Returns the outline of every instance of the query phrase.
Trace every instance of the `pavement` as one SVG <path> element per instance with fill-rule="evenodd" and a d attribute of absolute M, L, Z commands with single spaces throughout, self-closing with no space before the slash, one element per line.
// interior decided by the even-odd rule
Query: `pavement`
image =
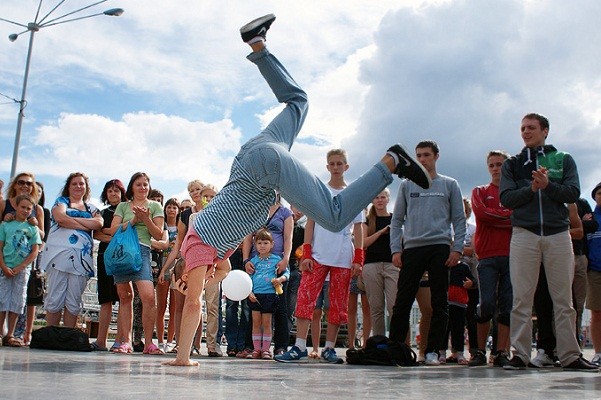
<path fill-rule="evenodd" d="M 162 362 L 172 359 L 174 355 L 113 354 L 106 352 L 67 352 L 19 348 L 0 347 L 0 399 L 168 399 L 302 399 L 306 400 L 329 399 L 455 399 L 593 399 L 601 399 L 601 373 L 564 371 L 560 368 L 542 370 L 506 371 L 500 368 L 486 367 L 469 368 L 464 366 L 412 367 L 389 367 L 336 365 L 314 362 L 299 364 L 284 364 L 269 360 L 246 360 L 226 357 L 209 358 L 203 345 L 202 355 L 192 357 L 200 362 L 199 367 L 174 367 L 162 365 Z M 590 360 L 594 352 L 588 348 L 583 355 Z M 344 349 L 337 349 L 338 356 L 345 355 Z"/>

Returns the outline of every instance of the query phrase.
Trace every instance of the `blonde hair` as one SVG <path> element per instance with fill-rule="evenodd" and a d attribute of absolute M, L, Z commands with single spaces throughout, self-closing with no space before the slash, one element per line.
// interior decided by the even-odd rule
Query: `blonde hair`
<path fill-rule="evenodd" d="M 203 189 L 205 185 L 199 180 L 197 179 L 190 181 L 187 186 L 187 191 L 189 192 L 191 191 L 193 186 L 198 185 L 201 187 L 201 191 Z"/>

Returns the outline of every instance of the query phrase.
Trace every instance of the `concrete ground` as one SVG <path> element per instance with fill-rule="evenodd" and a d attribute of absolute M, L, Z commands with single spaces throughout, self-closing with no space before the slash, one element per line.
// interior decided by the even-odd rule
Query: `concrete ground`
<path fill-rule="evenodd" d="M 274 361 L 246 360 L 225 357 L 212 359 L 204 355 L 192 357 L 200 361 L 200 366 L 190 368 L 165 366 L 161 364 L 175 355 L 150 356 L 137 353 L 127 355 L 102 352 L 83 353 L 0 347 L 0 399 L 168 399 L 177 400 L 193 398 L 210 399 L 301 399 L 312 400 L 336 398 L 345 399 L 512 399 L 601 399 L 601 373 L 565 372 L 560 368 L 545 370 L 508 371 L 490 367 L 469 368 L 464 366 L 416 367 L 409 368 L 333 365 L 314 362 L 303 364 L 282 364 Z M 592 350 L 586 350 L 584 354 L 589 360 L 593 355 Z M 344 355 L 344 349 L 337 349 L 338 355 Z"/>

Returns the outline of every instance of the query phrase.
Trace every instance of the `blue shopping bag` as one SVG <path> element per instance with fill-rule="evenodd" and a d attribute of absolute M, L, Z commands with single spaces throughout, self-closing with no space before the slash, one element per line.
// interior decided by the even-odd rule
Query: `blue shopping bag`
<path fill-rule="evenodd" d="M 125 231 L 120 228 L 116 232 L 110 242 L 104 254 L 105 267 L 107 275 L 126 275 L 140 271 L 142 267 L 142 258 L 137 231 L 128 223 Z"/>

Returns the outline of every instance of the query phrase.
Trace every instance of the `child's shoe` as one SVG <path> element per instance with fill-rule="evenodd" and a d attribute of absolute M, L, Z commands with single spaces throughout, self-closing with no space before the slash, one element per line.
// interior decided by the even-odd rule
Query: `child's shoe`
<path fill-rule="evenodd" d="M 262 359 L 269 360 L 271 360 L 273 358 L 271 352 L 268 350 L 262 352 Z"/>
<path fill-rule="evenodd" d="M 300 348 L 295 345 L 292 348 L 283 354 L 274 356 L 274 359 L 279 362 L 290 363 L 299 363 L 308 361 L 308 354 L 307 350 L 301 351 Z"/>
<path fill-rule="evenodd" d="M 324 349 L 323 350 L 321 354 L 321 359 L 326 362 L 336 364 L 341 364 L 345 361 L 344 360 L 338 357 L 334 349 L 329 347 Z"/>
<path fill-rule="evenodd" d="M 261 359 L 262 355 L 262 351 L 260 349 L 256 349 L 252 351 L 253 352 L 246 357 L 249 359 Z"/>

